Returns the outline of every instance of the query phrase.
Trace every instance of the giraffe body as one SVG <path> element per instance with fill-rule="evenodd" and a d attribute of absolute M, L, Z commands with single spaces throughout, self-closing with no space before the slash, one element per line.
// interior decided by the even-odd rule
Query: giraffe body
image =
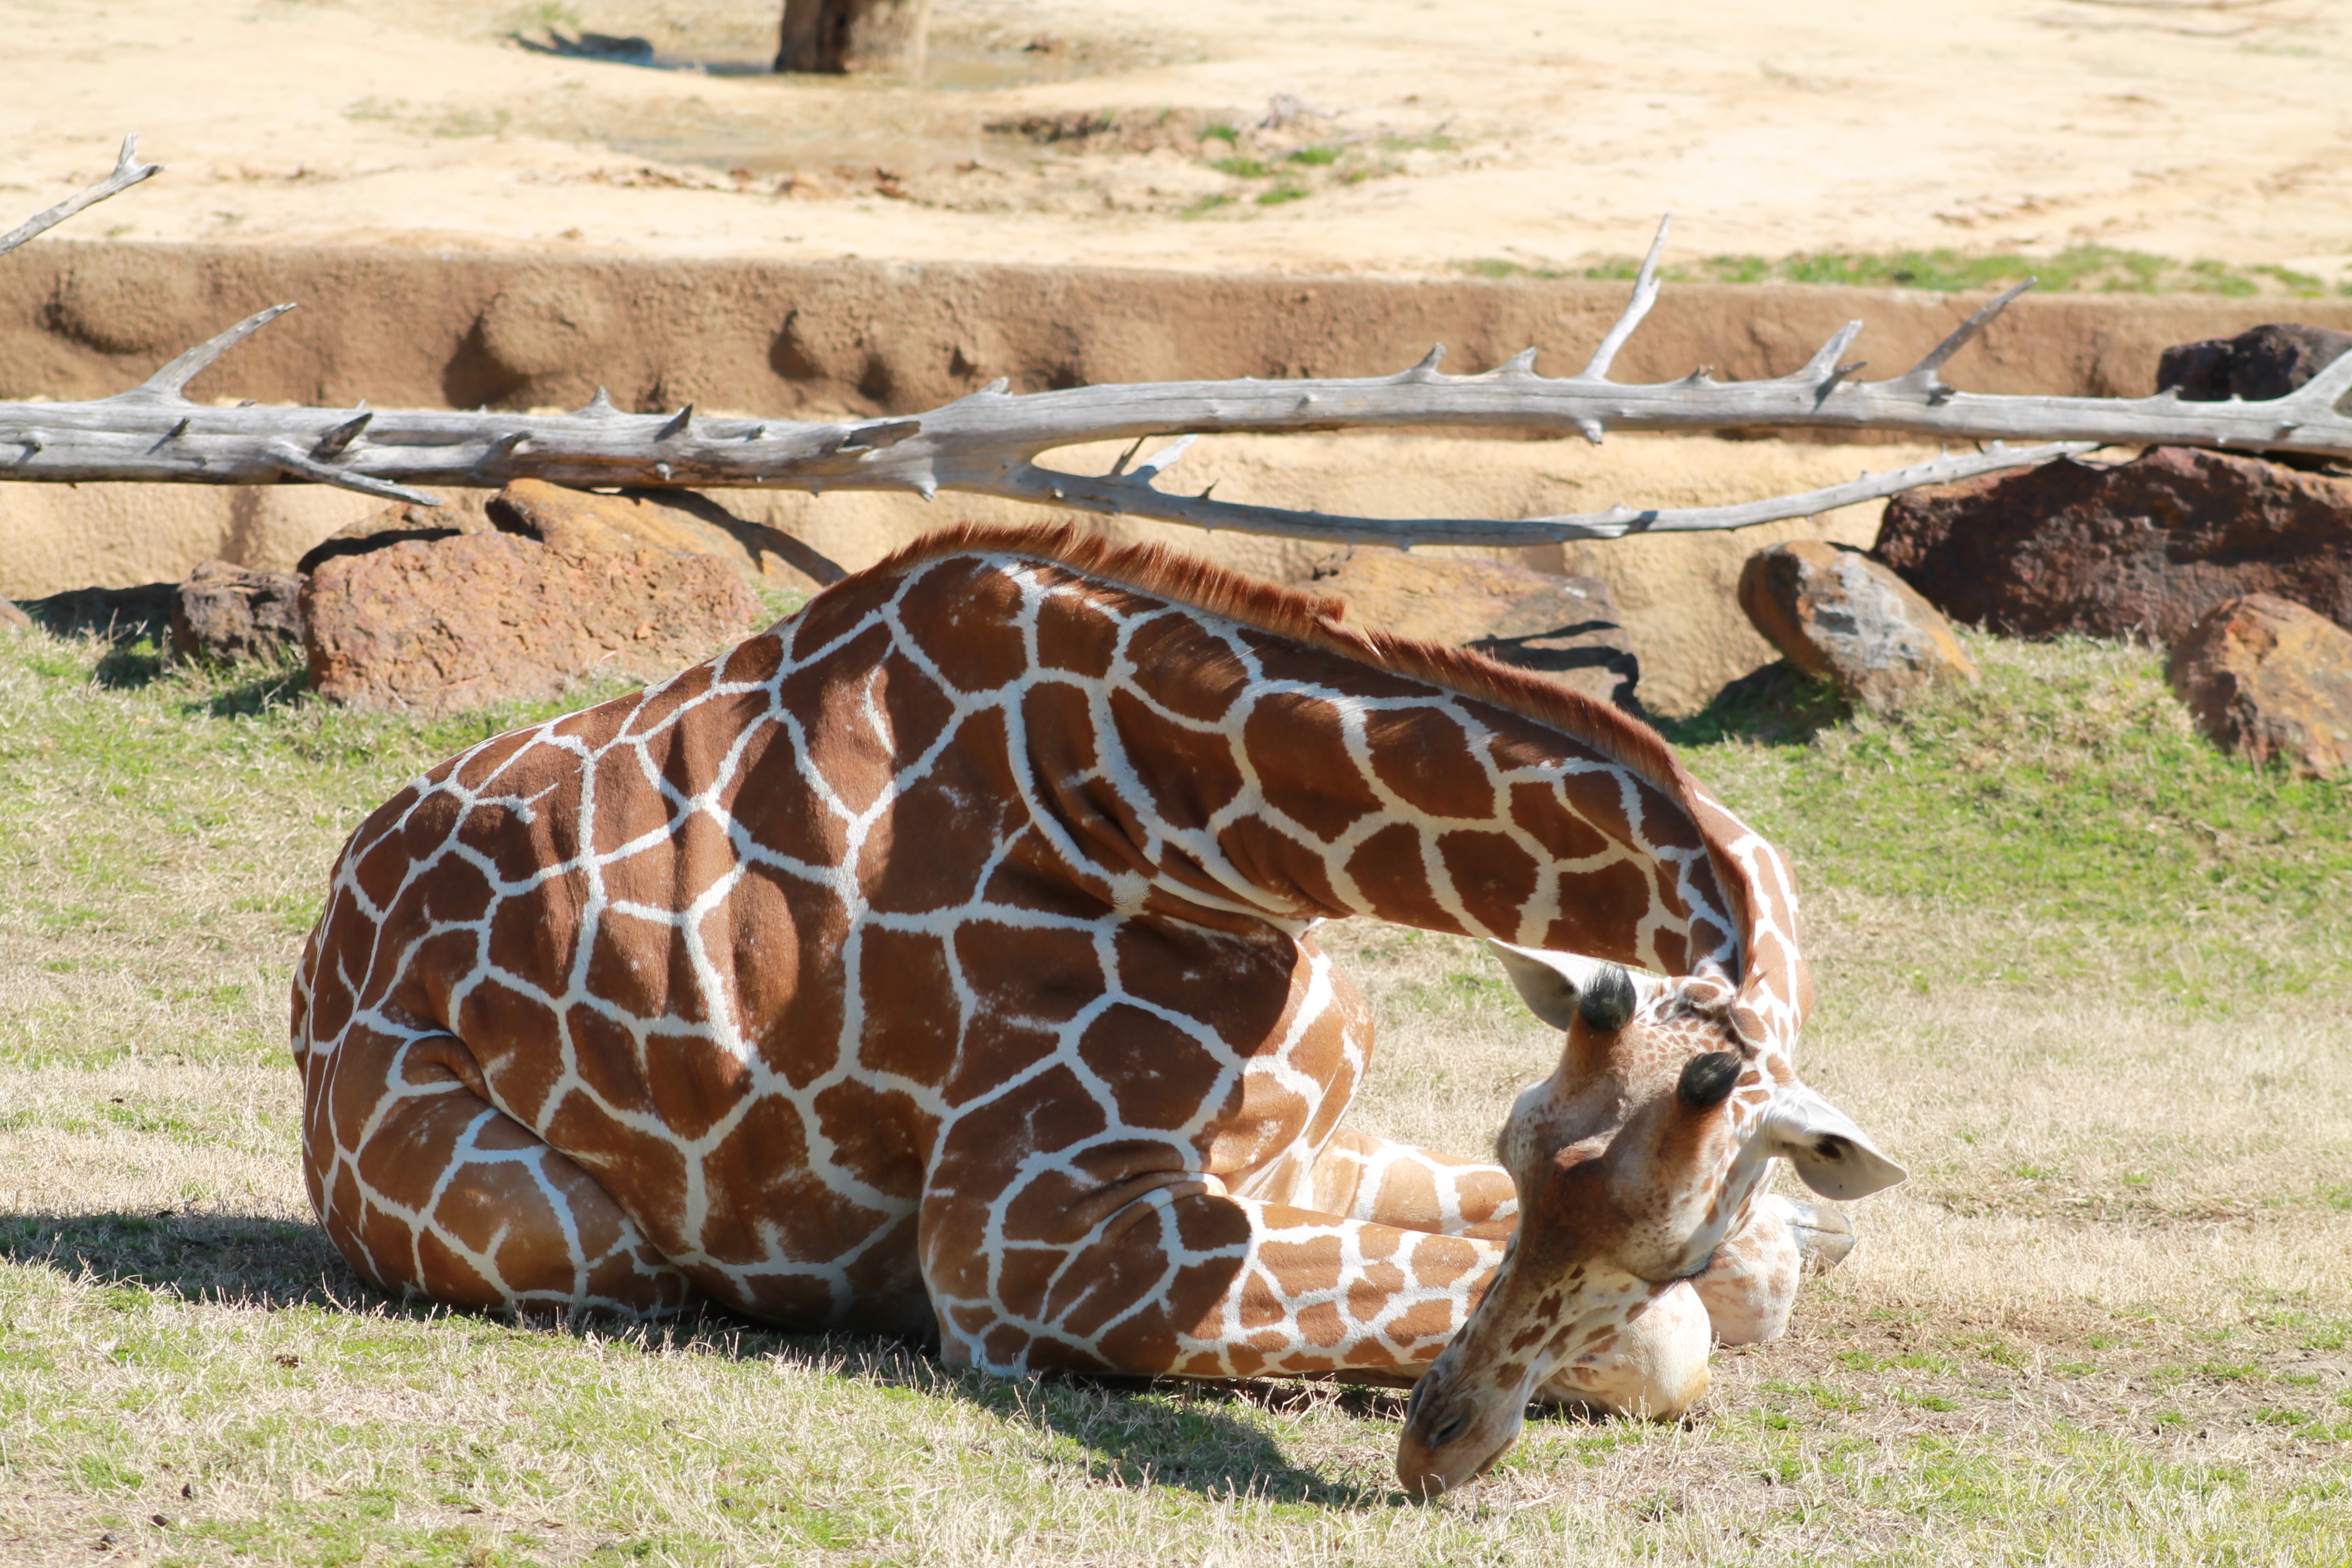
<path fill-rule="evenodd" d="M 1336 626 L 1337 607 L 1161 556 L 1032 530 L 944 535 L 833 587 L 781 626 L 645 692 L 482 743 L 410 784 L 353 834 L 297 977 L 292 1042 L 305 1082 L 305 1171 L 326 1230 L 358 1269 L 383 1288 L 486 1310 L 662 1314 L 707 1300 L 794 1330 L 839 1325 L 938 1334 L 949 1359 L 1013 1374 L 1055 1367 L 1193 1374 L 1413 1373 L 1439 1355 L 1496 1279 L 1520 1214 L 1514 1171 L 1360 1135 L 1340 1121 L 1371 1051 L 1369 1009 L 1312 939 L 1318 921 L 1358 914 L 1700 977 L 1713 1026 L 1784 1040 L 1804 1007 L 1792 910 L 1775 856 L 1692 784 L 1654 735 L 1607 709 L 1469 656 L 1365 637 Z M 1698 1195 L 1723 1266 L 1619 1286 L 1612 1338 L 1552 1357 L 1534 1391 L 1627 1407 L 1681 1408 L 1703 1384 L 1707 1313 L 1776 1331 L 1792 1286 L 1786 1215 L 1757 1205 L 1747 1170 Z"/>

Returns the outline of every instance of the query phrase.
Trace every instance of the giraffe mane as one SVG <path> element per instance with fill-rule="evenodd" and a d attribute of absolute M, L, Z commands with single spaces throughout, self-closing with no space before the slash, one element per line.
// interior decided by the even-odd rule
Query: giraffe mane
<path fill-rule="evenodd" d="M 1609 703 L 1471 650 L 1344 624 L 1345 604 L 1339 598 L 1253 578 L 1166 544 L 1119 544 L 1099 532 L 1060 523 L 1010 525 L 960 523 L 926 534 L 855 576 L 882 576 L 923 563 L 971 552 L 1010 553 L 1045 559 L 1085 574 L 1487 702 L 1559 731 L 1633 771 L 1688 809 L 1698 785 L 1654 728 Z M 1721 863 L 1730 858 L 1710 826 L 1692 811 L 1692 819 Z M 1744 900 L 1745 888 L 1726 889 Z"/>

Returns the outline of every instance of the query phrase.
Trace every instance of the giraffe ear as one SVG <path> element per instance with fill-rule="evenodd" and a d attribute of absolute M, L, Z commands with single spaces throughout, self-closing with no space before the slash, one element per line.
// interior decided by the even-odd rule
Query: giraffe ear
<path fill-rule="evenodd" d="M 1764 1118 L 1760 1135 L 1769 1152 L 1787 1158 L 1808 1186 L 1822 1196 L 1842 1201 L 1863 1197 L 1906 1180 L 1907 1172 L 1885 1156 L 1851 1120 L 1809 1088 L 1793 1080 L 1780 1089 Z"/>
<path fill-rule="evenodd" d="M 1489 939 L 1488 944 L 1530 1011 L 1542 1021 L 1565 1032 L 1579 1014 L 1580 1007 L 1589 992 L 1622 993 L 1622 998 L 1612 994 L 1611 1016 L 1632 1013 L 1640 986 L 1621 966 L 1580 955 L 1520 947 Z M 1625 979 L 1622 986 L 1603 977 L 1612 972 Z"/>
<path fill-rule="evenodd" d="M 1488 943 L 1523 1001 L 1538 1019 L 1565 1032 L 1576 1016 L 1580 994 L 1602 966 L 1599 962 L 1576 955 L 1530 949 L 1490 940 Z"/>

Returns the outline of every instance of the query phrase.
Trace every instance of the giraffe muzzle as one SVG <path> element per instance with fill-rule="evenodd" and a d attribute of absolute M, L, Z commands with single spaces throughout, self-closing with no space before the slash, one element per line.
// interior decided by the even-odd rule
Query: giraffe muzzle
<path fill-rule="evenodd" d="M 1400 1438 L 1396 1472 L 1402 1487 L 1413 1496 L 1430 1500 L 1482 1477 L 1500 1462 L 1515 1444 L 1523 1424 L 1524 1397 L 1486 1405 L 1462 1392 L 1433 1386 L 1441 1374 L 1434 1367 L 1415 1386 Z"/>

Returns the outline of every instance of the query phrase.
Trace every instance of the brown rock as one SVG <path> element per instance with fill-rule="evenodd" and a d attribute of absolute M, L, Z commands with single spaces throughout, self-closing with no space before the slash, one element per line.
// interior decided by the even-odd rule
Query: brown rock
<path fill-rule="evenodd" d="M 2234 396 L 2249 400 L 2273 400 L 2288 395 L 2352 347 L 2352 333 L 2303 323 L 2266 323 L 2231 337 L 2208 339 L 2169 346 L 2160 353 L 2158 375 L 2158 389 L 2178 388 L 2184 401 L 2214 401 Z"/>
<path fill-rule="evenodd" d="M 687 490 L 627 490 L 613 496 L 572 489 L 533 479 L 515 480 L 486 504 L 489 525 L 560 547 L 629 552 L 646 546 L 681 554 L 707 555 L 730 562 L 754 585 L 811 594 L 845 574 L 839 567 L 788 533 L 737 518 L 710 498 Z"/>
<path fill-rule="evenodd" d="M 170 648 L 174 658 L 227 662 L 248 659 L 275 660 L 303 646 L 300 596 L 304 579 L 299 574 L 248 571 L 220 560 L 204 563 L 177 588 L 171 613 Z"/>
<path fill-rule="evenodd" d="M 2279 762 L 2299 775 L 2329 778 L 2352 768 L 2352 632 L 2295 603 L 2263 593 L 2227 600 L 2214 608 L 2174 647 L 2167 676 L 2201 730 L 2219 745 L 2257 763 Z"/>
<path fill-rule="evenodd" d="M 1491 561 L 1420 554 L 1390 548 L 1359 546 L 1327 556 L 1313 566 L 1309 586 L 1344 600 L 1350 622 L 1406 637 L 1470 648 L 1508 664 L 1543 673 L 1579 690 L 1638 714 L 1639 662 L 1605 585 L 1598 578 L 1560 576 Z"/>
<path fill-rule="evenodd" d="M 459 535 L 496 531 L 487 514 L 485 500 L 479 494 L 465 496 L 449 504 L 431 507 L 402 503 L 346 525 L 307 551 L 296 563 L 296 573 L 306 575 L 316 572 L 324 562 L 340 557 L 369 553 L 404 542 L 429 542 Z"/>
<path fill-rule="evenodd" d="M 612 675 L 642 680 L 663 677 L 745 635 L 761 618 L 761 605 L 732 564 L 713 556 L 673 553 L 647 546 L 625 553 L 549 543 L 492 531 L 398 542 L 382 550 L 326 559 L 310 577 L 302 600 L 311 688 L 327 700 L 356 707 L 441 713 L 499 699 L 558 697 L 586 678 Z"/>
<path fill-rule="evenodd" d="M 1887 504 L 1874 552 L 1946 615 L 2011 636 L 2042 637 L 2070 633 L 2111 637 L 2149 635 L 2170 645 L 2223 599 L 2263 592 L 2304 605 L 2341 625 L 2352 626 L 2352 480 L 2305 472 L 2258 458 L 2189 448 L 2157 447 L 2128 462 L 2107 466 L 2064 458 L 2027 471 L 1899 495 Z"/>
<path fill-rule="evenodd" d="M 1941 615 L 1891 570 L 1850 547 L 1814 539 L 1780 543 L 1750 555 L 1738 582 L 1738 601 L 1758 630 L 1800 669 L 1832 679 L 1846 697 L 1881 712 L 1895 709 L 1911 694 L 1939 680 L 1976 680 L 1979 673 Z"/>
<path fill-rule="evenodd" d="M 751 585 L 809 594 L 844 575 L 839 567 L 797 539 L 772 528 L 738 519 L 710 499 L 685 490 L 636 490 L 607 495 L 524 479 L 488 497 L 468 496 L 444 507 L 398 505 L 341 529 L 303 555 L 296 569 L 309 574 L 328 559 L 384 549 L 407 540 L 427 542 L 458 536 L 502 531 L 570 549 L 627 552 L 648 546 L 668 553 L 714 556 L 732 563 Z"/>

